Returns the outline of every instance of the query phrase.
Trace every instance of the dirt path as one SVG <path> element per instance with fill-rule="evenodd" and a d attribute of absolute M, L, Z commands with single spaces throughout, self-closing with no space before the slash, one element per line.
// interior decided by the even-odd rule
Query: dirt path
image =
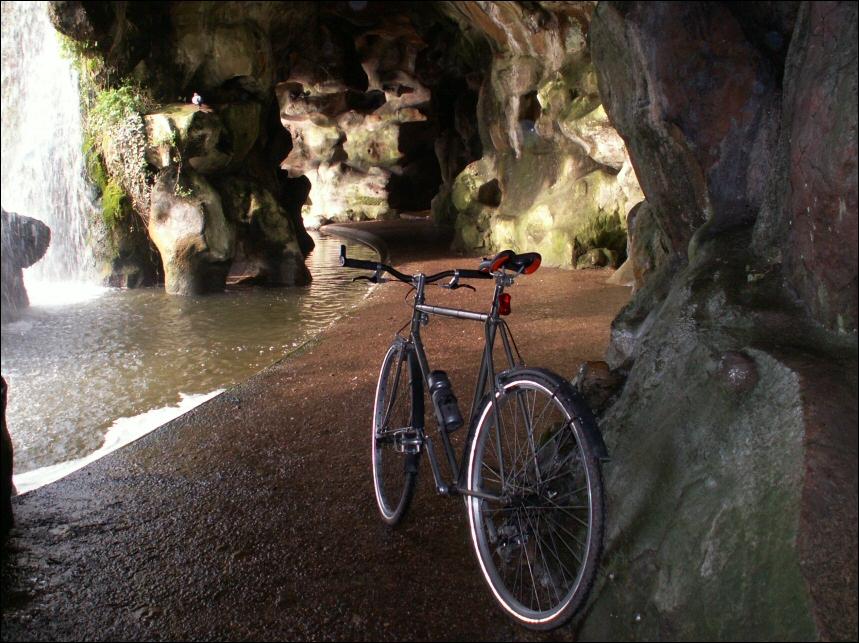
<path fill-rule="evenodd" d="M 402 286 L 391 283 L 377 288 L 363 305 L 333 327 L 307 352 L 279 363 L 131 445 L 62 480 L 13 501 L 16 521 L 2 567 L 2 640 L 210 639 L 546 640 L 512 625 L 492 602 L 468 543 L 461 501 L 435 496 L 428 465 L 422 463 L 420 487 L 407 523 L 392 532 L 377 519 L 369 462 L 369 423 L 378 365 L 395 331 L 409 318 Z M 611 320 L 628 297 L 628 289 L 603 284 L 609 272 L 577 272 L 543 269 L 512 287 L 513 313 L 509 321 L 528 364 L 547 366 L 570 378 L 582 360 L 602 358 Z M 481 326 L 472 322 L 434 319 L 424 334 L 432 365 L 448 370 L 459 398 L 467 405 L 480 347 Z M 490 286 L 482 284 L 477 292 L 432 290 L 429 302 L 474 309 L 485 308 Z M 419 264 L 428 273 L 457 265 L 471 268 L 473 260 L 448 257 Z M 565 627 L 550 638 L 570 638 L 572 630 Z"/>

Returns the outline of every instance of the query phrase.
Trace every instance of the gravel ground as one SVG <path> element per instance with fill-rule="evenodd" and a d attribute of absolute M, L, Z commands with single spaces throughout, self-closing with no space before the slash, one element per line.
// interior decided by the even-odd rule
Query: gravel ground
<path fill-rule="evenodd" d="M 421 481 L 407 521 L 395 531 L 385 527 L 376 514 L 370 467 L 370 417 L 378 365 L 396 330 L 409 319 L 404 285 L 388 284 L 376 288 L 366 301 L 300 354 L 291 356 L 134 443 L 56 483 L 13 500 L 17 524 L 5 548 L 2 565 L 2 640 L 153 640 L 176 639 L 261 640 L 294 639 L 335 640 L 568 640 L 575 637 L 575 623 L 549 634 L 534 634 L 512 624 L 493 603 L 468 542 L 462 502 L 434 494 L 428 463 L 421 464 Z M 582 360 L 603 358 L 610 322 L 629 297 L 629 289 L 605 284 L 608 271 L 566 271 L 544 268 L 512 287 L 513 314 L 509 322 L 528 364 L 549 367 L 570 378 Z M 447 369 L 463 407 L 469 402 L 481 346 L 480 324 L 434 318 L 423 334 L 433 368 Z M 478 284 L 478 292 L 431 289 L 428 302 L 476 310 L 487 309 L 491 285 Z M 405 265 L 407 269 L 433 272 L 451 267 L 474 267 L 475 260 L 449 256 Z"/>

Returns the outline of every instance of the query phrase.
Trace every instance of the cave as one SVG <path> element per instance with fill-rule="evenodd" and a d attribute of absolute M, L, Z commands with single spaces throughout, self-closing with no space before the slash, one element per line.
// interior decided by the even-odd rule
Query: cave
<path fill-rule="evenodd" d="M 634 2 L 200 3 L 51 2 L 53 25 L 78 45 L 80 59 L 99 61 L 91 80 L 95 93 L 138 87 L 146 96 L 133 137 L 106 136 L 98 161 L 127 193 L 127 205 L 147 221 L 151 251 L 134 254 L 147 284 L 163 278 L 167 291 L 183 295 L 219 291 L 233 277 L 276 286 L 307 283 L 308 229 L 334 223 L 389 221 L 408 215 L 448 229 L 451 250 L 473 256 L 504 250 L 541 252 L 545 265 L 572 269 L 611 265 L 616 280 L 633 288 L 631 299 L 614 320 L 605 361 L 582 371 L 576 385 L 596 409 L 611 459 L 605 467 L 608 515 L 604 562 L 589 603 L 573 627 L 579 640 L 744 639 L 850 640 L 857 629 L 857 4 L 845 2 L 648 3 Z M 190 212 L 219 233 L 181 245 L 170 234 Z"/>

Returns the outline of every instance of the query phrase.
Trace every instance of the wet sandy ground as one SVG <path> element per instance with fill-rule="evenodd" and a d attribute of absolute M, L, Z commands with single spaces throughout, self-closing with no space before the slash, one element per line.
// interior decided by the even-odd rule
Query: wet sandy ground
<path fill-rule="evenodd" d="M 407 521 L 395 531 L 385 527 L 376 515 L 370 467 L 370 418 L 379 363 L 396 330 L 409 319 L 404 286 L 394 283 L 377 287 L 365 302 L 301 354 L 284 360 L 131 445 L 51 485 L 14 500 L 16 522 L 2 562 L 2 640 L 297 639 L 336 640 L 547 640 L 575 638 L 575 623 L 547 635 L 537 635 L 513 625 L 495 605 L 479 573 L 467 535 L 462 501 L 435 495 L 427 462 L 421 464 L 421 482 Z M 605 284 L 609 271 L 564 271 L 543 268 L 512 287 L 513 314 L 508 320 L 528 364 L 549 367 L 571 378 L 582 360 L 603 358 L 611 320 L 629 297 L 629 289 Z M 463 407 L 467 406 L 481 348 L 481 325 L 471 322 L 434 318 L 423 334 L 433 368 L 447 369 Z M 491 285 L 480 283 L 477 292 L 431 289 L 428 303 L 481 310 L 488 307 Z M 407 265 L 428 272 L 476 265 L 473 259 L 446 257 Z"/>

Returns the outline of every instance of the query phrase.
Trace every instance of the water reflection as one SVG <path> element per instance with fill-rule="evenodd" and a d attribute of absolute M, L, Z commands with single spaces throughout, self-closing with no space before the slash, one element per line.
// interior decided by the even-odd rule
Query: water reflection
<path fill-rule="evenodd" d="M 364 297 L 368 288 L 365 282 L 352 283 L 353 272 L 338 268 L 339 240 L 315 236 L 317 246 L 307 262 L 315 280 L 308 287 L 279 289 L 249 288 L 203 297 L 178 297 L 166 295 L 161 289 L 107 290 L 98 298 L 62 306 L 33 306 L 22 320 L 2 327 L 2 371 L 10 385 L 7 418 L 14 445 L 16 474 L 85 456 L 100 448 L 109 427 L 120 417 L 135 417 L 150 410 L 178 404 L 181 395 L 206 394 L 242 381 L 309 340 Z M 376 255 L 362 246 L 350 246 L 349 255 L 369 259 Z"/>

